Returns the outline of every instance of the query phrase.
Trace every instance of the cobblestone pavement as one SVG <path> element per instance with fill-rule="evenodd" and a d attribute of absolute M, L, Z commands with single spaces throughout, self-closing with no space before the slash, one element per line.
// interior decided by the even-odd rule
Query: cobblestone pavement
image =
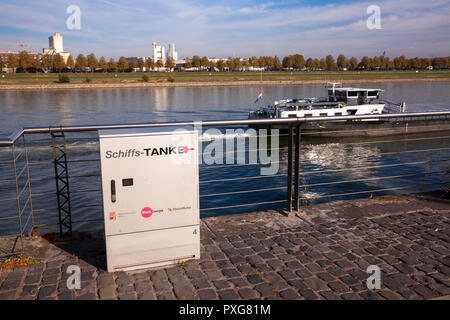
<path fill-rule="evenodd" d="M 0 271 L 0 299 L 341 299 L 346 300 L 375 299 L 428 299 L 450 295 L 450 207 L 446 204 L 438 209 L 349 218 L 337 217 L 331 221 L 313 223 L 302 215 L 292 218 L 288 218 L 275 211 L 202 219 L 201 259 L 164 269 L 134 273 L 117 272 L 109 273 L 105 271 L 104 239 L 87 234 L 80 234 L 77 240 L 51 243 L 39 238 L 34 245 L 36 254 L 45 257 L 43 263 Z M 67 267 L 74 264 L 81 266 L 81 290 L 69 290 L 65 282 L 70 275 L 66 273 Z M 368 265 L 377 265 L 381 270 L 381 289 L 369 290 L 365 282 L 369 276 L 366 272 Z"/>

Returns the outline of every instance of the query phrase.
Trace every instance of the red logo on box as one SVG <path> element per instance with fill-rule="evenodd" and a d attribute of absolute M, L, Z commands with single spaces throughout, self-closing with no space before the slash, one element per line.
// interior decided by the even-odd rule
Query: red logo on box
<path fill-rule="evenodd" d="M 109 220 L 116 220 L 116 212 L 110 212 L 109 215 Z"/>
<path fill-rule="evenodd" d="M 147 218 L 151 217 L 152 213 L 152 209 L 150 207 L 146 207 L 142 209 L 141 212 L 142 217 Z"/>

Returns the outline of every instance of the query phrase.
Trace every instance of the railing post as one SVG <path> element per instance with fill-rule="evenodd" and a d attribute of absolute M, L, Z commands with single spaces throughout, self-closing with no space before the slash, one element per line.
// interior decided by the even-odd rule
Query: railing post
<path fill-rule="evenodd" d="M 28 151 L 25 139 L 25 135 L 22 135 L 23 144 L 24 146 L 25 158 L 27 174 L 27 180 L 29 195 L 30 207 L 30 211 L 32 227 L 31 230 L 33 230 L 35 225 L 34 220 L 34 215 L 32 199 L 31 184 L 31 180 L 29 166 L 29 160 Z"/>
<path fill-rule="evenodd" d="M 300 151 L 301 135 L 301 131 L 300 126 L 301 125 L 297 124 L 295 130 L 295 159 L 294 184 L 294 210 L 297 211 L 299 210 L 299 183 L 300 177 L 299 173 L 300 167 Z"/>
<path fill-rule="evenodd" d="M 293 129 L 291 124 L 289 124 L 288 131 L 288 163 L 287 184 L 287 207 L 288 215 L 292 210 L 292 178 L 293 154 Z"/>
<path fill-rule="evenodd" d="M 22 250 L 22 253 L 24 249 L 23 238 L 23 227 L 22 223 L 21 210 L 19 194 L 19 182 L 17 172 L 17 167 L 15 151 L 15 144 L 14 142 L 11 146 L 12 156 L 13 167 L 14 171 L 15 183 L 16 195 L 17 207 L 17 211 L 19 226 L 21 250 Z M 17 237 L 16 240 L 17 242 Z"/>
<path fill-rule="evenodd" d="M 52 140 L 53 157 L 54 165 L 58 209 L 59 221 L 60 236 L 72 236 L 71 206 L 70 199 L 69 178 L 68 171 L 65 136 L 62 130 L 59 135 L 55 132 L 51 132 Z M 58 145 L 55 138 L 62 138 L 62 144 Z M 66 230 L 62 230 L 64 226 Z M 62 186 L 59 186 L 61 182 Z"/>

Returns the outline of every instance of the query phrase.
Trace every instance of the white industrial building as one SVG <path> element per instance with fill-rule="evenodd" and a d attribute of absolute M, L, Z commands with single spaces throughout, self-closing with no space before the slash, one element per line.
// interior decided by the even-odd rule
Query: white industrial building
<path fill-rule="evenodd" d="M 63 39 L 61 34 L 59 33 L 54 33 L 54 35 L 53 35 L 48 38 L 49 40 L 49 48 L 43 48 L 43 51 L 44 55 L 53 55 L 60 54 L 63 58 L 65 63 L 67 63 L 68 58 L 71 54 L 67 52 L 64 52 L 63 45 Z"/>
<path fill-rule="evenodd" d="M 159 60 L 161 60 L 165 63 L 168 57 L 172 58 L 176 63 L 178 60 L 178 53 L 175 49 L 175 45 L 173 43 L 168 45 L 170 46 L 169 47 L 167 53 L 166 52 L 165 47 L 162 45 L 158 45 L 155 41 L 152 45 L 153 52 L 152 57 L 155 62 Z"/>

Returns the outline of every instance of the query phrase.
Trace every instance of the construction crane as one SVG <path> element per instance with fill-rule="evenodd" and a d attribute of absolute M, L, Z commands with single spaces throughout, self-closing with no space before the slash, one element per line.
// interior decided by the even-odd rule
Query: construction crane
<path fill-rule="evenodd" d="M 2 41 L 0 41 L 0 43 L 2 43 L 8 45 L 20 46 L 22 51 L 25 49 L 23 48 L 28 46 L 27 44 L 19 43 L 13 43 Z"/>

